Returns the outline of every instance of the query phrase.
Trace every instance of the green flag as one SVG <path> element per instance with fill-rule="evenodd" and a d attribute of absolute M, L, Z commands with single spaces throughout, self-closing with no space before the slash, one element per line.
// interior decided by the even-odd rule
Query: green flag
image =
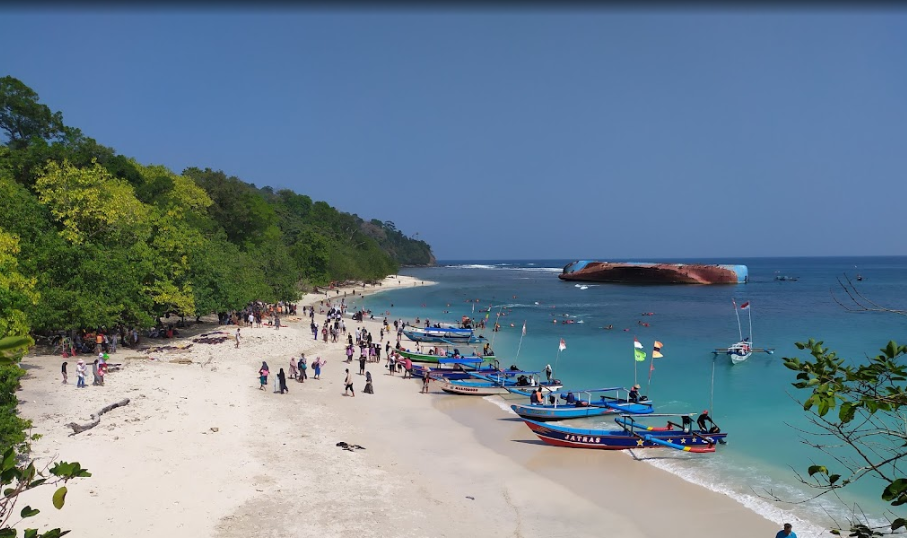
<path fill-rule="evenodd" d="M 635 349 L 635 360 L 639 362 L 645 361 L 646 357 L 646 352 L 640 349 Z"/>

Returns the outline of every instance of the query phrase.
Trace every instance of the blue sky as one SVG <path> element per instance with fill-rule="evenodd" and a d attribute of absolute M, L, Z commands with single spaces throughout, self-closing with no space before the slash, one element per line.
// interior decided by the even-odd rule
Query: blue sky
<path fill-rule="evenodd" d="M 519 10 L 506 11 L 305 10 L 54 11 L 0 10 L 0 75 L 13 75 L 38 92 L 43 102 L 64 113 L 64 121 L 125 155 L 180 171 L 188 166 L 211 167 L 260 186 L 291 189 L 367 219 L 393 220 L 406 234 L 419 234 L 441 259 L 728 257 L 820 255 L 907 255 L 903 222 L 907 161 L 907 11 L 739 11 Z"/>

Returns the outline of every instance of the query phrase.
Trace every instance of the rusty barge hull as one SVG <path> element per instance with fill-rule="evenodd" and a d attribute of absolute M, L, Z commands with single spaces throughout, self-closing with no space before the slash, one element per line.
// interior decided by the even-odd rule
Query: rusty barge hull
<path fill-rule="evenodd" d="M 571 281 L 641 284 L 739 284 L 748 282 L 748 268 L 744 265 L 716 265 L 694 264 L 611 262 L 580 260 L 566 265 L 559 276 L 560 280 Z"/>

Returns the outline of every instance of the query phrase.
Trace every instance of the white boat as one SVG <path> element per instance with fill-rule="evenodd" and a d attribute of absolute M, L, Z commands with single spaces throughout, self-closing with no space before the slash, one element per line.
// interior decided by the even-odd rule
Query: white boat
<path fill-rule="evenodd" d="M 734 309 L 738 324 L 738 330 L 740 341 L 727 348 L 727 353 L 731 360 L 732 364 L 738 364 L 746 360 L 751 356 L 753 351 L 752 336 L 752 323 L 750 303 L 751 302 L 747 301 L 740 305 L 739 309 L 747 311 L 749 322 L 749 336 L 744 338 L 742 334 L 742 327 L 740 321 L 739 311 L 735 300 L 732 299 Z"/>

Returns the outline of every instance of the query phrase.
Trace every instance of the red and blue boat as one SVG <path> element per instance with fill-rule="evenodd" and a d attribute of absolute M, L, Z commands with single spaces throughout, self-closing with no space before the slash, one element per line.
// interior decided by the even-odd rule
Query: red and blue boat
<path fill-rule="evenodd" d="M 642 416 L 634 415 L 622 415 L 614 420 L 620 428 L 615 430 L 574 428 L 556 425 L 523 418 L 528 427 L 543 441 L 554 446 L 577 448 L 617 450 L 648 448 L 667 448 L 694 453 L 713 453 L 717 444 L 724 444 L 727 434 L 720 431 L 717 426 L 708 431 L 695 428 L 691 414 L 651 414 Z M 666 426 L 662 427 L 649 426 L 636 421 L 655 417 L 680 417 L 681 424 L 668 420 Z"/>

